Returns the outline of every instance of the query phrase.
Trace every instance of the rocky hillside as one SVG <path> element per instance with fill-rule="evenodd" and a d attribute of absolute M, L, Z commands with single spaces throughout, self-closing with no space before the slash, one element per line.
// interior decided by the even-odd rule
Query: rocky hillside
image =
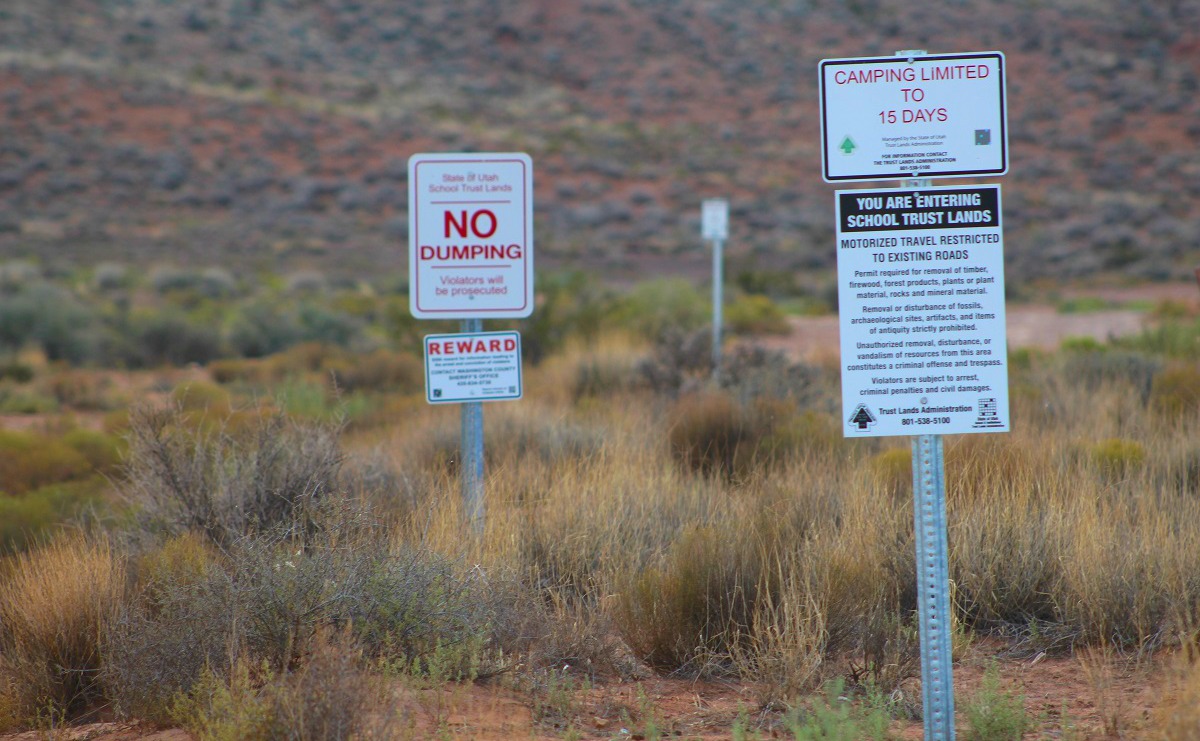
<path fill-rule="evenodd" d="M 732 261 L 745 267 L 813 273 L 833 266 L 833 187 L 820 180 L 817 62 L 824 57 L 882 55 L 913 47 L 938 52 L 1001 50 L 1007 55 L 1011 168 L 1003 182 L 1009 280 L 1119 272 L 1152 280 L 1188 275 L 1200 254 L 1200 0 L 943 0 L 925 3 L 881 0 L 449 0 L 423 3 L 383 0 L 9 0 L 0 5 L 0 258 L 33 257 L 52 267 L 109 260 L 279 269 L 317 268 L 349 278 L 404 274 L 406 258 L 406 159 L 413 151 L 523 150 L 535 159 L 539 265 L 584 267 L 615 280 L 666 272 L 704 273 L 707 257 L 698 236 L 699 201 L 726 195 L 733 205 Z"/>

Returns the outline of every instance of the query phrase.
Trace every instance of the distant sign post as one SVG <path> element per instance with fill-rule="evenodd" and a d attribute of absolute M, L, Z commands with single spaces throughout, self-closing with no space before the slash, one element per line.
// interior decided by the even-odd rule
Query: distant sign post
<path fill-rule="evenodd" d="M 723 245 L 728 237 L 729 205 L 727 199 L 706 199 L 702 204 L 702 238 L 713 241 L 713 292 L 712 296 L 713 310 L 712 358 L 715 377 L 719 372 L 721 356 L 723 302 Z"/>
<path fill-rule="evenodd" d="M 482 331 L 483 318 L 527 318 L 534 304 L 532 160 L 524 153 L 434 153 L 413 155 L 408 163 L 410 311 L 418 319 L 461 319 L 461 336 L 426 337 L 427 400 L 431 403 L 461 403 L 462 482 L 465 513 L 475 532 L 482 533 L 485 524 L 483 414 L 481 400 L 520 399 L 520 341 L 515 332 L 498 339 Z M 493 351 L 492 342 L 499 342 L 501 349 Z"/>
<path fill-rule="evenodd" d="M 895 57 L 827 59 L 819 63 L 823 173 L 827 182 L 936 177 L 961 177 L 1005 174 L 1008 164 L 1004 55 L 1000 52 L 930 55 L 903 52 Z"/>
<path fill-rule="evenodd" d="M 915 49 L 887 58 L 828 59 L 819 64 L 823 175 L 827 182 L 902 179 L 901 190 L 837 192 L 836 200 L 844 430 L 847 437 L 912 434 L 914 512 L 925 740 L 948 741 L 955 739 L 943 433 L 1008 431 L 1008 405 L 999 186 L 933 188 L 929 178 L 999 175 L 1008 171 L 1004 57 L 999 51 L 935 56 Z"/>

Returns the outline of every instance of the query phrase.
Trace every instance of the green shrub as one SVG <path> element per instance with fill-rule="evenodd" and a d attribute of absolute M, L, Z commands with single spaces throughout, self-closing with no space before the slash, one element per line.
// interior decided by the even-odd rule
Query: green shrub
<path fill-rule="evenodd" d="M 1167 419 L 1176 420 L 1200 414 L 1200 369 L 1193 365 L 1182 365 L 1166 369 L 1155 377 L 1150 392 L 1150 402 L 1153 409 Z"/>
<path fill-rule="evenodd" d="M 317 642 L 302 665 L 289 672 L 275 672 L 241 663 L 227 680 L 207 670 L 187 692 L 177 696 L 171 708 L 171 718 L 201 741 L 226 741 L 284 739 L 303 741 L 339 741 L 393 738 L 388 720 L 373 720 L 372 711 L 386 699 L 362 670 L 353 644 L 342 638 Z"/>
<path fill-rule="evenodd" d="M 751 336 L 772 335 L 787 335 L 791 330 L 785 314 L 769 297 L 761 295 L 745 295 L 729 303 L 725 309 L 725 319 L 730 332 L 737 335 Z"/>
<path fill-rule="evenodd" d="M 218 385 L 202 381 L 185 381 L 174 388 L 171 393 L 171 400 L 181 411 L 209 413 L 220 416 L 229 414 L 231 410 L 231 398 L 229 392 Z"/>
<path fill-rule="evenodd" d="M 1169 319 L 1150 329 L 1146 330 L 1139 335 L 1119 339 L 1114 341 L 1117 346 L 1134 351 L 1158 355 L 1168 358 L 1187 360 L 1200 360 L 1200 317 L 1190 319 Z"/>
<path fill-rule="evenodd" d="M 879 699 L 865 705 L 856 705 L 847 694 L 844 682 L 841 678 L 831 681 L 825 686 L 823 696 L 813 702 L 811 710 L 797 709 L 789 713 L 786 725 L 796 741 L 883 741 L 888 738 L 888 729 L 891 719 L 884 706 L 885 702 Z"/>
<path fill-rule="evenodd" d="M 1154 378 L 1162 368 L 1161 361 L 1140 353 L 1097 347 L 1083 351 L 1068 352 L 1064 364 L 1064 375 L 1090 391 L 1096 391 L 1105 385 L 1114 384 L 1127 385 L 1133 388 L 1141 400 L 1145 401 L 1149 396 Z"/>
<path fill-rule="evenodd" d="M 127 330 L 133 341 L 120 350 L 120 355 L 117 359 L 132 367 L 154 367 L 164 365 L 182 366 L 193 363 L 204 364 L 218 357 L 221 352 L 220 336 L 214 327 L 189 320 L 186 316 L 175 311 L 164 310 L 147 313 L 135 316 Z"/>
<path fill-rule="evenodd" d="M 267 699 L 260 692 L 249 666 L 240 662 L 230 677 L 226 679 L 206 667 L 200 677 L 185 693 L 177 695 L 170 709 L 168 718 L 202 741 L 257 741 L 269 738 L 270 712 Z"/>
<path fill-rule="evenodd" d="M 279 352 L 296 343 L 301 336 L 301 329 L 296 319 L 279 307 L 260 303 L 256 303 L 243 307 L 231 324 L 228 334 L 228 342 L 234 354 L 249 358 L 259 358 Z"/>
<path fill-rule="evenodd" d="M 0 390 L 0 413 L 11 414 L 31 415 L 51 413 L 58 409 L 58 404 L 55 399 L 33 389 L 1 385 Z"/>
<path fill-rule="evenodd" d="M 7 494 L 16 495 L 47 485 L 78 479 L 91 473 L 93 467 L 86 456 L 63 441 L 38 434 L 8 430 L 0 430 L 0 485 Z"/>
<path fill-rule="evenodd" d="M 16 361 L 11 361 L 0 365 L 0 380 L 11 380 L 17 383 L 26 383 L 34 378 L 34 370 L 29 364 Z"/>
<path fill-rule="evenodd" d="M 348 314 L 315 303 L 305 302 L 299 308 L 297 315 L 297 322 L 299 329 L 299 340 L 307 342 L 316 342 L 345 347 L 353 346 L 360 337 L 363 327 L 361 320 Z"/>
<path fill-rule="evenodd" d="M 619 328 L 626 328 L 647 339 L 656 340 L 669 331 L 687 333 L 698 329 L 711 322 L 711 302 L 689 282 L 683 279 L 673 278 L 643 282 L 637 285 L 627 294 L 618 299 L 611 318 Z"/>
<path fill-rule="evenodd" d="M 562 348 L 570 338 L 589 341 L 595 338 L 611 316 L 614 299 L 602 283 L 582 270 L 538 276 L 538 308 L 530 317 L 517 323 L 516 327 L 521 331 L 523 355 L 528 362 L 538 364 L 551 353 Z"/>
<path fill-rule="evenodd" d="M 1091 455 L 1092 461 L 1102 475 L 1109 480 L 1121 479 L 1142 466 L 1146 458 L 1146 450 L 1139 442 L 1117 438 L 1111 438 L 1095 443 L 1091 449 Z"/>
<path fill-rule="evenodd" d="M 106 474 L 114 472 L 121 460 L 125 447 L 121 438 L 101 432 L 83 428 L 74 428 L 63 435 L 62 442 L 83 456 L 94 471 Z"/>
<path fill-rule="evenodd" d="M 86 362 L 95 355 L 95 314 L 69 291 L 59 286 L 39 281 L 21 287 L 11 295 L 0 297 L 0 346 L 14 353 L 26 344 L 38 344 L 51 362 L 61 360 L 74 364 Z"/>
<path fill-rule="evenodd" d="M 79 481 L 49 485 L 18 496 L 0 495 L 0 554 L 23 551 L 33 545 L 41 542 L 58 527 L 78 518 L 86 512 L 104 511 L 103 502 L 100 492 L 105 483 L 98 476 Z"/>
<path fill-rule="evenodd" d="M 170 710 L 170 698 L 204 682 L 204 669 L 236 682 L 236 657 L 265 667 L 271 676 L 282 676 L 306 666 L 333 631 L 353 642 L 352 655 L 363 649 L 380 662 L 409 671 L 435 663 L 448 679 L 478 671 L 482 647 L 499 621 L 490 588 L 471 575 L 461 575 L 449 562 L 421 549 L 390 549 L 373 514 L 353 502 L 308 504 L 315 509 L 272 531 L 238 537 L 220 555 L 198 534 L 176 537 L 138 560 L 138 599 L 128 606 L 106 634 L 105 682 L 121 714 L 162 719 Z"/>

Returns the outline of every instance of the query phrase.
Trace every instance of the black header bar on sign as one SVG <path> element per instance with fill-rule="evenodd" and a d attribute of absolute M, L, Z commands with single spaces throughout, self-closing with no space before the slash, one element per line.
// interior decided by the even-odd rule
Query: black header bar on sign
<path fill-rule="evenodd" d="M 838 193 L 838 218 L 841 232 L 858 232 L 969 229 L 1000 226 L 999 190 L 997 186 L 919 189 L 912 190 L 854 191 Z"/>

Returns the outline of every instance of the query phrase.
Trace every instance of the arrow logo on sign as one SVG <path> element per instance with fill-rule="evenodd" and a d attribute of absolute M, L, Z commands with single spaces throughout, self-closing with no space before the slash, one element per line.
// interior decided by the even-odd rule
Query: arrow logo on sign
<path fill-rule="evenodd" d="M 857 146 L 853 140 L 848 135 L 846 135 L 838 147 L 844 155 L 852 155 Z"/>

